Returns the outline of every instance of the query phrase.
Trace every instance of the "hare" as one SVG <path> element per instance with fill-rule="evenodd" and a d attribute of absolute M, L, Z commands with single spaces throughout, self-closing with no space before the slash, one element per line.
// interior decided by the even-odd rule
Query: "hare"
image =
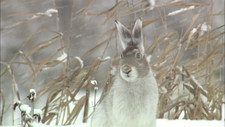
<path fill-rule="evenodd" d="M 144 49 L 142 27 L 142 21 L 138 18 L 135 23 L 134 27 L 132 31 L 130 31 L 118 21 L 115 21 L 116 26 L 118 31 L 118 35 L 123 48 L 117 69 L 113 82 L 110 88 L 103 92 L 102 96 L 105 96 L 96 107 L 96 109 L 93 114 L 91 123 L 91 127 L 156 127 L 156 116 L 158 100 L 158 88 L 157 83 L 153 74 L 146 55 Z"/>

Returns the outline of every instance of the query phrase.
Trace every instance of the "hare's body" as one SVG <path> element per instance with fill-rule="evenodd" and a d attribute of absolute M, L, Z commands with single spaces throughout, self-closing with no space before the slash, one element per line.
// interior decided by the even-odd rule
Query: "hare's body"
<path fill-rule="evenodd" d="M 155 80 L 151 73 L 150 71 L 148 75 L 143 79 L 139 79 L 135 82 L 131 83 L 129 83 L 120 78 L 120 76 L 115 77 L 115 80 L 109 92 L 101 103 L 97 106 L 96 111 L 94 115 L 95 115 L 92 121 L 92 127 L 155 127 L 156 112 L 157 108 L 158 98 L 158 90 L 157 85 Z"/>
<path fill-rule="evenodd" d="M 135 25 L 134 29 L 131 37 L 131 33 L 120 24 L 117 21 L 117 26 L 121 39 L 124 50 L 121 57 L 114 79 L 112 85 L 104 95 L 104 97 L 101 102 L 97 106 L 95 112 L 94 112 L 91 124 L 92 127 L 156 127 L 156 116 L 158 100 L 158 88 L 157 84 L 147 60 L 144 51 L 142 40 L 142 36 L 141 29 L 142 25 L 140 20 L 138 20 Z M 135 36 L 136 32 L 141 32 Z"/>

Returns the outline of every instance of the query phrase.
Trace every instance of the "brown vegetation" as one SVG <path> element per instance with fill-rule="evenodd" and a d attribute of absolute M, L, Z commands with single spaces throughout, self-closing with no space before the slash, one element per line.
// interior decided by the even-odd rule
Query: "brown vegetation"
<path fill-rule="evenodd" d="M 156 78 L 159 85 L 160 101 L 158 111 L 158 118 L 178 119 L 184 114 L 183 118 L 188 119 L 206 119 L 210 120 L 215 119 L 220 120 L 222 117 L 222 108 L 224 93 L 224 74 L 223 70 L 224 52 L 224 24 L 217 27 L 213 27 L 213 20 L 215 16 L 224 15 L 224 7 L 217 13 L 212 12 L 212 1 L 208 3 L 186 2 L 182 0 L 181 1 L 160 3 L 155 5 L 155 9 L 161 13 L 157 18 L 150 20 L 143 18 L 143 27 L 147 27 L 159 22 L 163 22 L 165 32 L 158 35 L 150 42 L 145 42 L 148 55 L 156 56 L 151 59 L 152 70 L 156 73 Z M 115 48 L 115 55 L 119 54 L 118 43 L 116 39 L 117 34 L 115 28 L 109 29 L 98 38 L 98 44 L 79 57 L 83 60 L 101 48 L 105 49 L 101 55 L 89 64 L 82 65 L 78 60 L 71 57 L 75 54 L 70 54 L 70 43 L 65 47 L 64 41 L 60 29 L 58 13 L 54 14 L 56 25 L 58 31 L 54 31 L 47 29 L 41 29 L 29 36 L 10 61 L 1 61 L 2 67 L 0 78 L 9 75 L 12 84 L 13 94 L 18 98 L 11 101 L 12 106 L 18 100 L 24 100 L 25 97 L 22 97 L 15 79 L 25 74 L 16 75 L 14 71 L 14 65 L 22 64 L 28 66 L 29 69 L 25 72 L 31 71 L 25 82 L 32 81 L 29 87 L 34 89 L 37 81 L 38 72 L 49 71 L 45 69 L 61 66 L 61 75 L 46 83 L 37 92 L 37 97 L 36 101 L 40 101 L 44 96 L 48 96 L 47 101 L 43 109 L 43 115 L 42 122 L 49 124 L 56 118 L 56 124 L 68 125 L 74 124 L 83 107 L 85 107 L 84 120 L 86 123 L 88 116 L 88 104 L 91 84 L 91 80 L 95 79 L 95 74 L 102 62 L 105 62 L 104 58 L 107 48 Z M 72 9 L 69 38 L 72 36 L 73 23 L 76 18 L 83 17 L 87 17 L 91 19 L 87 22 L 85 22 L 81 29 L 84 29 L 89 22 L 94 18 L 104 15 L 106 18 L 102 20 L 101 24 L 112 24 L 114 20 L 126 17 L 134 20 L 138 17 L 150 12 L 150 6 L 146 6 L 148 1 L 141 0 L 133 1 L 120 1 L 116 0 L 116 4 L 108 10 L 96 13 L 86 13 L 90 6 L 97 1 L 91 0 L 78 12 L 73 12 L 74 6 L 72 4 Z M 187 26 L 182 29 L 180 33 L 177 31 L 167 32 L 167 18 L 176 18 L 177 15 L 190 16 L 187 14 L 193 11 L 200 12 L 203 7 L 208 13 L 196 13 L 191 19 Z M 41 52 L 45 49 L 50 49 L 52 45 L 60 45 L 57 50 L 47 57 L 37 62 L 33 62 L 29 57 Z M 7 26 L 2 26 L 1 31 L 7 31 L 21 25 L 27 24 L 47 15 L 36 15 L 36 17 L 26 19 Z M 196 8 L 171 16 L 167 16 L 168 12 L 164 12 L 166 7 L 189 7 L 194 6 Z M 37 44 L 33 44 L 29 49 L 27 45 L 37 36 L 43 32 L 55 34 L 46 41 L 41 41 Z M 3 121 L 4 115 L 8 110 L 5 106 L 5 92 L 1 90 L 2 106 L 1 122 Z M 64 53 L 65 51 L 68 55 L 66 62 L 54 59 L 57 56 Z M 80 90 L 87 88 L 86 95 L 78 99 L 76 97 Z M 201 25 L 206 22 L 208 28 L 205 32 L 201 30 Z M 16 61 L 15 58 L 21 56 L 24 61 Z M 115 47 L 109 47 L 109 43 L 113 43 Z M 71 110 L 70 104 L 76 104 Z M 52 9 L 56 7 L 53 1 Z M 147 39 L 149 33 L 145 33 Z M 197 30 L 193 32 L 193 28 Z M 30 14 L 31 16 L 36 14 Z M 7 0 L 2 1 L 7 2 Z"/>

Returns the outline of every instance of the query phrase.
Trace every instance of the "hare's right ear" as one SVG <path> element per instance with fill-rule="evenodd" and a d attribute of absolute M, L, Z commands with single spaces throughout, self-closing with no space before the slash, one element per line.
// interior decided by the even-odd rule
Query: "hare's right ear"
<path fill-rule="evenodd" d="M 122 46 L 123 49 L 127 49 L 126 48 L 129 44 L 130 42 L 131 44 L 131 38 L 132 40 L 131 36 L 131 32 L 123 25 L 118 21 L 116 19 L 115 22 L 118 32 L 118 35 L 120 39 Z"/>
<path fill-rule="evenodd" d="M 144 54 L 145 51 L 144 50 L 143 38 L 142 27 L 142 23 L 141 19 L 137 19 L 135 23 L 134 27 L 132 31 L 132 37 L 134 44 L 136 44 L 140 49 L 143 54 Z"/>

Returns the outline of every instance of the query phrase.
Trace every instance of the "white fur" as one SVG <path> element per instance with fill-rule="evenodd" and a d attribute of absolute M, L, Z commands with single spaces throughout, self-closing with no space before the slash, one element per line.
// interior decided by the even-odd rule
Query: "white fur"
<path fill-rule="evenodd" d="M 96 110 L 92 119 L 91 127 L 155 127 L 156 125 L 156 117 L 158 98 L 158 89 L 156 81 L 151 71 L 150 71 L 148 75 L 147 76 L 143 78 L 139 78 L 134 82 L 128 82 L 124 80 L 118 75 L 116 75 L 114 83 L 111 89 L 104 100 L 96 107 Z"/>

